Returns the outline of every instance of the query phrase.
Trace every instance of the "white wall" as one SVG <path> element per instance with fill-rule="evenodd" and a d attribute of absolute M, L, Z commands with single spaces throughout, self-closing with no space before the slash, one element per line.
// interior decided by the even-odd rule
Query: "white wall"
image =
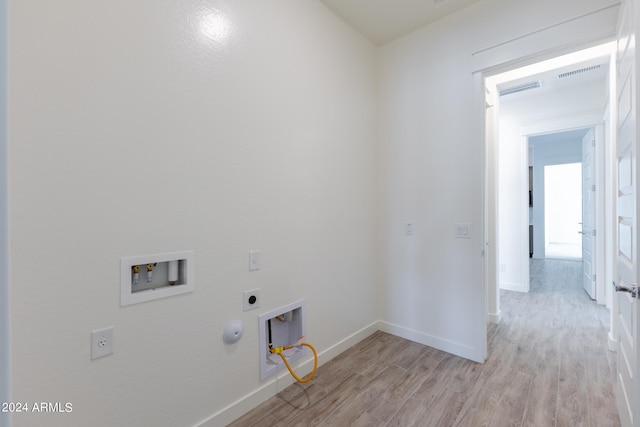
<path fill-rule="evenodd" d="M 510 101 L 505 96 L 500 105 L 499 162 L 499 264 L 505 266 L 505 271 L 501 272 L 499 282 L 502 288 L 514 290 L 527 291 L 529 286 L 528 256 L 529 252 L 528 233 L 529 217 L 527 212 L 528 198 L 526 191 L 528 184 L 527 139 L 523 128 L 534 125 L 540 125 L 596 112 L 598 117 L 602 117 L 607 95 L 605 82 L 594 82 L 585 85 L 541 95 Z M 541 196 L 538 192 L 543 184 L 540 162 L 534 161 L 534 204 L 533 208 L 534 242 L 534 257 L 544 257 L 544 236 L 540 221 L 544 214 Z M 534 157 L 539 154 L 534 150 Z"/>
<path fill-rule="evenodd" d="M 484 237 L 482 231 L 484 133 L 476 125 L 479 112 L 474 94 L 474 54 L 513 40 L 525 42 L 524 36 L 543 30 L 615 3 L 602 0 L 579 2 L 548 0 L 540 2 L 485 0 L 381 48 L 380 71 L 380 99 L 381 113 L 380 154 L 381 162 L 384 283 L 382 317 L 390 330 L 467 357 L 482 357 L 482 341 L 476 338 L 484 332 L 483 312 L 478 311 L 485 297 L 482 291 Z M 471 240 L 453 238 L 455 223 L 471 223 Z M 404 236 L 402 225 L 406 221 L 415 222 L 416 236 Z M 582 28 L 567 39 L 586 41 L 592 34 Z M 605 32 L 613 34 L 615 16 Z M 557 45 L 546 44 L 543 49 L 558 49 Z M 517 53 L 500 60 L 517 59 Z"/>
<path fill-rule="evenodd" d="M 24 0 L 12 2 L 9 12 L 9 195 L 13 401 L 73 403 L 71 414 L 22 414 L 13 418 L 14 426 L 189 426 L 208 419 L 207 425 L 222 425 L 288 382 L 258 381 L 257 315 L 305 297 L 307 306 L 307 338 L 327 357 L 354 334 L 371 332 L 370 325 L 377 319 L 375 147 L 375 48 L 315 1 L 273 0 L 182 2 L 163 0 L 52 3 Z M 119 304 L 120 257 L 194 249 L 196 256 L 196 288 L 195 293 L 122 308 Z M 113 325 L 115 329 L 115 355 L 90 362 L 89 331 Z M 244 321 L 246 335 L 235 345 L 224 345 L 221 336 L 224 323 L 237 318 Z M 261 288 L 261 310 L 242 312 L 242 290 Z M 248 250 L 261 249 L 262 270 L 248 273 Z"/>

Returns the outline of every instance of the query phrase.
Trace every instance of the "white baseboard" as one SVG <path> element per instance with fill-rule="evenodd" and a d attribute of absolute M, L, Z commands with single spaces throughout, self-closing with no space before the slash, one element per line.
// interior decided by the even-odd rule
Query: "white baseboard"
<path fill-rule="evenodd" d="M 501 320 L 502 313 L 500 312 L 496 313 L 489 313 L 488 316 L 488 321 L 491 323 L 495 324 L 499 324 Z"/>
<path fill-rule="evenodd" d="M 618 348 L 618 344 L 617 340 L 613 337 L 612 337 L 610 331 L 608 334 L 608 346 L 609 350 L 613 352 L 617 352 Z"/>
<path fill-rule="evenodd" d="M 257 389 L 242 398 L 219 411 L 195 426 L 200 427 L 222 427 L 227 425 L 233 421 L 251 410 L 268 399 L 274 396 L 279 392 L 295 381 L 290 375 L 288 371 L 284 370 L 274 375 L 274 378 L 267 381 Z M 380 321 L 376 321 L 363 328 L 323 351 L 318 353 L 318 366 L 322 365 L 349 348 L 353 346 L 378 330 Z M 296 366 L 296 370 L 299 370 L 300 375 L 305 375 L 312 370 L 313 362 L 312 358 Z"/>
<path fill-rule="evenodd" d="M 529 287 L 530 286 L 521 284 L 506 282 L 500 282 L 499 287 L 501 288 L 500 289 L 512 291 L 522 292 L 526 293 L 529 292 Z"/>
<path fill-rule="evenodd" d="M 418 343 L 450 353 L 457 356 L 472 360 L 479 360 L 484 358 L 479 356 L 477 350 L 471 347 L 435 336 L 383 321 L 379 321 L 379 328 L 380 330 Z"/>

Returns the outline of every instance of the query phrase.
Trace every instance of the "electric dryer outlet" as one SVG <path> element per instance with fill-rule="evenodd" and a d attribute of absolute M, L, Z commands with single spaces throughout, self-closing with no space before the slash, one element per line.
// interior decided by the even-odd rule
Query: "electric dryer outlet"
<path fill-rule="evenodd" d="M 247 311 L 259 308 L 260 306 L 260 289 L 255 289 L 251 290 L 243 291 L 243 311 Z"/>

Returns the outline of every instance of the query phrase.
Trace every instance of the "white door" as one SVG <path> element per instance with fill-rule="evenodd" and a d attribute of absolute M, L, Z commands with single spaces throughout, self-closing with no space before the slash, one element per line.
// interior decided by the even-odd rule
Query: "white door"
<path fill-rule="evenodd" d="M 595 136 L 594 129 L 590 129 L 583 138 L 582 143 L 582 225 L 580 233 L 582 234 L 583 285 L 585 290 L 592 300 L 596 298 L 595 253 L 595 239 L 596 231 L 594 227 L 595 221 Z"/>
<path fill-rule="evenodd" d="M 617 93 L 618 115 L 617 119 L 618 133 L 616 144 L 617 170 L 618 168 L 616 216 L 617 220 L 618 246 L 616 253 L 617 269 L 614 308 L 614 319 L 617 325 L 617 337 L 618 341 L 616 395 L 622 426 L 640 427 L 640 399 L 638 375 L 638 341 L 639 325 L 637 292 L 631 291 L 636 287 L 638 268 L 637 236 L 638 230 L 637 201 L 637 164 L 638 160 L 636 134 L 636 75 L 635 54 L 636 0 L 625 0 L 622 6 L 617 52 Z"/>

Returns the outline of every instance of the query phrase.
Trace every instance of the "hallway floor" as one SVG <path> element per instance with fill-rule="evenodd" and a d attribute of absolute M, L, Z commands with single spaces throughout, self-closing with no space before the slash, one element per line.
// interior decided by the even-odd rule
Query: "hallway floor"
<path fill-rule="evenodd" d="M 582 244 L 560 243 L 551 243 L 546 246 L 545 251 L 545 258 L 563 259 L 580 260 L 582 259 Z"/>
<path fill-rule="evenodd" d="M 502 319 L 500 325 L 488 325 L 488 358 L 485 364 L 479 364 L 381 332 L 377 332 L 319 368 L 315 378 L 307 384 L 294 384 L 230 425 L 235 426 L 422 426 L 587 426 L 596 427 L 619 426 L 613 387 L 615 354 L 607 351 L 608 311 L 590 300 L 581 286 L 581 263 L 577 261 L 555 260 L 532 260 L 531 293 L 501 291 Z"/>

